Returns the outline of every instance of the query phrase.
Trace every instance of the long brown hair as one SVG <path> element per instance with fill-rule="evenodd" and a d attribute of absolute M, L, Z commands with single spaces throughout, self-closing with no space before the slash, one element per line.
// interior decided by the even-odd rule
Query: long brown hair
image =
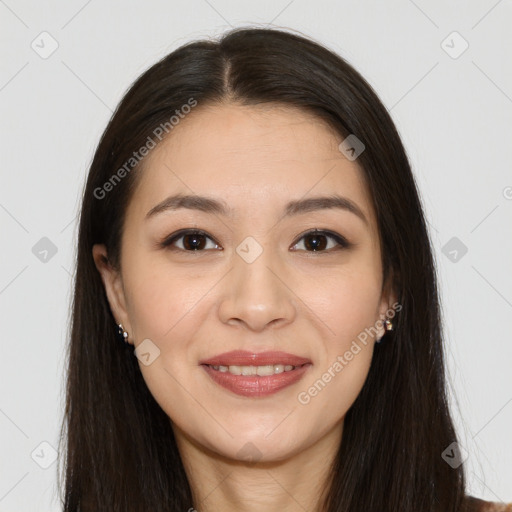
<path fill-rule="evenodd" d="M 366 80 L 345 60 L 318 43 L 300 35 L 277 29 L 243 28 L 230 31 L 218 40 L 193 41 L 175 50 L 143 73 L 130 87 L 106 127 L 93 158 L 83 196 L 79 228 L 77 260 L 68 361 L 65 416 L 60 439 L 66 442 L 63 503 L 65 512 L 88 511 L 185 511 L 195 506 L 169 420 L 147 388 L 132 349 L 120 341 L 102 282 L 92 258 L 92 244 L 105 243 L 111 264 L 117 267 L 125 212 L 144 165 L 144 160 L 125 170 L 121 179 L 112 182 L 112 177 L 171 115 L 193 99 L 199 106 L 229 101 L 247 105 L 262 103 L 284 104 L 312 112 L 335 128 L 342 139 L 353 133 L 367 148 L 357 157 L 372 197 L 380 233 L 384 281 L 391 277 L 402 309 L 394 319 L 394 330 L 386 333 L 381 343 L 376 345 L 372 365 L 362 391 L 346 415 L 342 442 L 332 468 L 332 482 L 326 492 L 325 512 L 383 512 L 455 512 L 462 508 L 465 485 L 463 466 L 452 468 L 440 455 L 457 438 L 447 402 L 441 318 L 435 266 L 424 214 L 408 158 L 390 115 Z"/>

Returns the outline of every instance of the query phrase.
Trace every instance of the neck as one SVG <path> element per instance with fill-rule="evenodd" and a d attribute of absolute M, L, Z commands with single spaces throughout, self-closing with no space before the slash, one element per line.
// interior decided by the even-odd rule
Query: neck
<path fill-rule="evenodd" d="M 342 422 L 310 446 L 286 459 L 277 461 L 253 462 L 240 461 L 227 458 L 206 449 L 189 438 L 177 427 L 173 425 L 177 443 L 191 489 L 194 502 L 188 512 L 210 512 L 222 510 L 224 512 L 259 512 L 263 509 L 267 512 L 325 512 L 322 506 L 331 473 L 330 469 L 340 445 L 343 427 Z"/>

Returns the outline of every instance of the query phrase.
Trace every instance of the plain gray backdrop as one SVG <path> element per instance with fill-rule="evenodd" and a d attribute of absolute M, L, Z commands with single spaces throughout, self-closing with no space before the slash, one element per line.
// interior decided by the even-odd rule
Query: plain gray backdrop
<path fill-rule="evenodd" d="M 266 24 L 299 31 L 321 42 L 348 60 L 372 85 L 392 115 L 404 142 L 424 202 L 438 267 L 443 308 L 452 407 L 465 459 L 471 494 L 495 501 L 512 501 L 512 171 L 512 4 L 511 0 L 459 1 L 450 2 L 417 0 L 349 1 L 264 0 L 253 2 L 229 0 L 145 1 L 56 0 L 47 2 L 0 0 L 0 99 L 2 135 L 0 205 L 1 245 L 0 298 L 1 317 L 0 400 L 0 512 L 59 511 L 55 454 L 62 417 L 64 394 L 64 352 L 67 338 L 76 237 L 76 221 L 82 188 L 95 147 L 117 103 L 134 79 L 164 55 L 192 39 L 218 35 L 231 27 Z"/>

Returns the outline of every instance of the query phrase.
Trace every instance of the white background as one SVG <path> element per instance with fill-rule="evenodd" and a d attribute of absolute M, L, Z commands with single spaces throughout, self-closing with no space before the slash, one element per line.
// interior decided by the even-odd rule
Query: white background
<path fill-rule="evenodd" d="M 164 55 L 191 39 L 217 35 L 234 26 L 267 24 L 297 30 L 327 45 L 354 65 L 374 87 L 396 122 L 417 177 L 434 243 L 439 272 L 454 415 L 462 444 L 470 456 L 465 463 L 473 495 L 496 501 L 512 501 L 512 164 L 512 4 L 510 0 L 460 1 L 451 2 L 418 0 L 354 1 L 261 0 L 254 2 L 227 0 L 155 1 L 37 1 L 0 0 L 0 32 L 1 44 L 0 99 L 2 135 L 0 205 L 1 246 L 0 299 L 1 322 L 0 393 L 0 512 L 58 511 L 56 463 L 43 470 L 30 456 L 35 449 L 41 462 L 52 452 L 42 441 L 57 447 L 64 397 L 64 359 L 71 289 L 79 196 L 99 137 L 121 96 L 137 76 Z M 50 238 L 58 252 L 44 264 L 31 250 L 42 237 Z M 454 263 L 441 250 L 453 236 L 466 245 L 468 252 Z M 59 45 L 55 52 L 44 59 L 30 47 L 33 41 L 39 52 L 51 50 L 51 38 L 39 35 L 46 30 Z M 456 58 L 451 57 L 464 47 L 452 32 L 456 30 L 470 46 Z"/>

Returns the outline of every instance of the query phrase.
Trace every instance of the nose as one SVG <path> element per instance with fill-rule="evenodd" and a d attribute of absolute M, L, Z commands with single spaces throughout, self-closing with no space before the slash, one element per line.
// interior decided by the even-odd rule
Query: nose
<path fill-rule="evenodd" d="M 297 302 L 289 282 L 290 278 L 285 271 L 284 267 L 276 258 L 272 257 L 271 250 L 266 247 L 258 258 L 250 263 L 246 261 L 235 252 L 233 259 L 233 267 L 224 280 L 224 290 L 219 308 L 219 318 L 224 323 L 234 325 L 240 324 L 252 331 L 261 331 L 267 328 L 278 328 L 294 321 Z"/>

